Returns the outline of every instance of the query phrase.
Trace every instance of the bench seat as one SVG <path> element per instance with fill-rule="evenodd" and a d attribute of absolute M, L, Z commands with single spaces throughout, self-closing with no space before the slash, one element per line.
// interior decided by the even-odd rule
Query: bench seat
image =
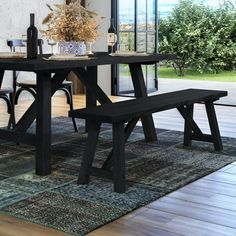
<path fill-rule="evenodd" d="M 113 148 L 103 166 L 102 169 L 112 172 L 114 183 L 114 191 L 120 193 L 125 192 L 125 144 L 140 118 L 144 117 L 145 115 L 176 108 L 185 120 L 184 135 L 184 146 L 191 146 L 193 140 L 208 142 L 214 143 L 215 150 L 220 151 L 223 149 L 220 133 L 217 120 L 213 102 L 227 95 L 226 91 L 207 90 L 197 89 L 187 89 L 184 90 L 130 100 L 114 103 L 110 103 L 99 106 L 75 110 L 69 112 L 69 116 L 76 118 L 85 118 L 88 122 L 88 136 L 86 146 L 81 165 L 78 181 L 79 184 L 88 184 L 91 171 L 93 170 L 92 164 L 94 157 L 101 125 L 101 123 L 112 123 L 113 139 Z M 206 108 L 211 134 L 204 134 L 193 119 L 194 103 L 204 103 Z"/>
<path fill-rule="evenodd" d="M 191 104 L 209 101 L 213 101 L 217 100 L 221 97 L 227 96 L 227 92 L 225 91 L 206 90 L 194 89 L 188 89 L 184 90 L 157 95 L 125 101 L 114 103 L 105 104 L 101 106 L 94 107 L 75 110 L 68 112 L 70 116 L 78 118 L 89 119 L 109 123 L 119 122 L 123 121 L 127 121 L 133 118 L 140 117 L 144 114 L 150 114 L 174 108 L 176 108 Z"/>

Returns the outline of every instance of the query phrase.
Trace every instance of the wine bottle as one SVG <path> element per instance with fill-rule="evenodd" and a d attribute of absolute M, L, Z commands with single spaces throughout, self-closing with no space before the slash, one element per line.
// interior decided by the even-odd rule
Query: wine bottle
<path fill-rule="evenodd" d="M 37 28 L 36 28 L 34 23 L 35 15 L 31 13 L 30 16 L 30 25 L 28 29 L 27 30 L 27 58 L 30 59 L 35 59 L 37 58 L 38 50 L 38 32 Z"/>
<path fill-rule="evenodd" d="M 116 42 L 117 42 L 117 39 L 116 30 L 114 26 L 114 20 L 112 17 L 110 20 L 110 28 L 108 30 L 108 39 L 107 37 L 108 45 L 108 52 L 110 53 L 114 53 L 115 50 L 114 50 Z"/>

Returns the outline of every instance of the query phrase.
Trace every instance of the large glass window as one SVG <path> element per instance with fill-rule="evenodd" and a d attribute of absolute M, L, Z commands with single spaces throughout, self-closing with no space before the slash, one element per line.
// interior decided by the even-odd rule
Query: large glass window
<path fill-rule="evenodd" d="M 157 0 L 118 0 L 113 2 L 113 13 L 116 20 L 116 24 L 118 37 L 118 43 L 123 51 L 124 50 L 144 52 L 153 53 L 157 51 Z M 123 94 L 132 93 L 133 89 L 133 85 L 131 79 L 128 65 L 118 65 L 114 70 L 113 76 L 115 77 L 114 83 L 113 94 Z M 156 90 L 157 80 L 157 70 L 156 65 L 151 65 L 149 66 L 143 66 L 143 70 L 146 83 L 148 91 Z"/>

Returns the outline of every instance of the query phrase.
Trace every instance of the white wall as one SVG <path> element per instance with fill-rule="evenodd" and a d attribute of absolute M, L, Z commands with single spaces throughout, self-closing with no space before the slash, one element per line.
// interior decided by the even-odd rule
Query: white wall
<path fill-rule="evenodd" d="M 97 39 L 97 41 L 94 45 L 94 51 L 107 51 L 107 35 L 108 29 L 110 25 L 111 9 L 111 1 L 113 0 L 86 0 L 86 7 L 91 10 L 96 11 L 99 15 L 107 18 L 103 20 L 99 31 L 103 34 Z M 111 94 L 111 66 L 100 66 L 98 72 L 98 82 L 102 89 L 109 95 Z"/>
<path fill-rule="evenodd" d="M 35 22 L 38 30 L 42 29 L 42 25 L 41 23 L 44 17 L 48 14 L 49 10 L 46 6 L 47 3 L 51 5 L 58 3 L 63 3 L 64 0 L 0 0 L 0 51 L 9 51 L 9 47 L 5 44 L 7 39 L 17 38 L 21 38 L 23 34 L 24 36 L 29 25 L 30 17 L 30 13 L 35 13 Z M 4 77 L 3 86 L 12 86 L 12 79 L 11 72 L 7 72 Z M 35 75 L 30 73 L 24 74 L 26 73 L 21 73 L 21 77 L 30 77 Z M 44 47 L 47 51 L 45 44 Z M 40 38 L 40 31 L 39 36 Z"/>

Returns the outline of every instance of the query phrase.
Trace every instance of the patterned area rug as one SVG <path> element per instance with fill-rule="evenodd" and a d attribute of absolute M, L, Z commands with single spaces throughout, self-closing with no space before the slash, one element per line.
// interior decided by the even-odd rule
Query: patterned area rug
<path fill-rule="evenodd" d="M 218 153 L 213 150 L 213 145 L 194 141 L 193 147 L 188 149 L 182 147 L 183 133 L 179 132 L 163 130 L 157 130 L 158 136 L 158 141 L 154 143 L 144 143 L 142 127 L 136 127 L 135 131 L 126 146 L 127 174 L 128 188 L 125 194 L 114 193 L 112 182 L 106 179 L 92 177 L 89 186 L 78 186 L 76 182 L 82 154 L 85 146 L 86 134 L 82 133 L 84 123 L 80 122 L 81 132 L 78 134 L 74 133 L 70 118 L 53 118 L 53 134 L 52 159 L 53 171 L 51 175 L 44 177 L 34 175 L 34 148 L 26 145 L 17 145 L 12 142 L 0 141 L 0 206 L 1 212 L 29 221 L 76 235 L 83 235 L 95 229 L 159 198 L 232 162 L 236 161 L 236 139 L 223 138 L 224 148 L 223 152 Z M 111 127 L 107 125 L 102 128 L 94 165 L 100 167 L 111 149 Z M 33 132 L 33 126 L 30 131 Z"/>

